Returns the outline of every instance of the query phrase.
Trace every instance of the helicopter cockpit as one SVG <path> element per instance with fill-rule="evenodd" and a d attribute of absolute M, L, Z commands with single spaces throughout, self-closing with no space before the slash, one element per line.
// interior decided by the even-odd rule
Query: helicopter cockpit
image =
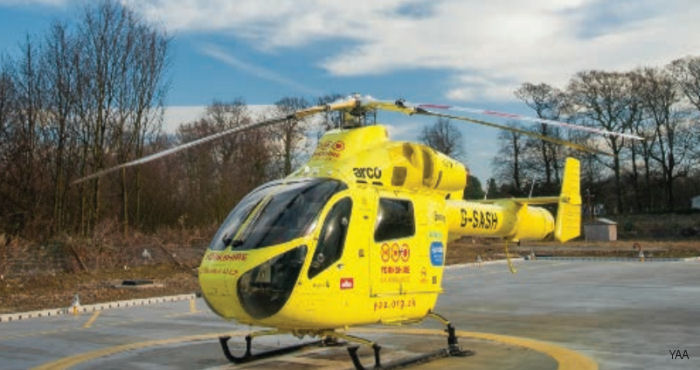
<path fill-rule="evenodd" d="M 210 250 L 223 250 L 230 246 L 232 250 L 248 250 L 262 248 L 287 242 L 293 239 L 308 235 L 314 228 L 319 214 L 330 197 L 337 192 L 347 189 L 346 185 L 338 180 L 322 178 L 308 178 L 304 179 L 270 182 L 259 187 L 242 199 L 225 220 L 209 246 Z"/>
<path fill-rule="evenodd" d="M 237 296 L 242 306 L 249 315 L 257 319 L 271 316 L 280 310 L 288 299 L 299 276 L 307 254 L 308 248 L 303 238 L 312 233 L 319 221 L 319 216 L 329 200 L 334 194 L 347 189 L 347 185 L 340 181 L 326 178 L 304 178 L 270 182 L 259 187 L 242 199 L 225 220 L 209 246 L 212 251 L 222 251 L 230 248 L 231 251 L 249 251 L 278 245 L 300 239 L 300 245 L 277 256 L 249 270 L 241 275 L 236 285 Z M 318 249 L 313 257 L 316 262 L 311 265 L 309 271 L 310 277 L 326 267 L 328 261 L 332 261 L 334 256 L 324 256 L 324 240 L 344 239 L 344 234 L 339 236 L 338 229 L 347 229 L 342 227 L 324 226 Z M 344 202 L 340 202 L 333 207 L 328 219 L 334 219 L 333 215 L 346 209 L 349 198 Z"/>

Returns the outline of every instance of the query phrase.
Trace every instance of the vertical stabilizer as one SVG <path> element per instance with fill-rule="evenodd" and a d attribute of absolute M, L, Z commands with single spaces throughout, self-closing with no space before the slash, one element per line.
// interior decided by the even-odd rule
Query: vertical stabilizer
<path fill-rule="evenodd" d="M 558 208 L 554 233 L 555 239 L 561 242 L 565 242 L 579 236 L 581 229 L 581 206 L 580 183 L 580 164 L 578 160 L 568 157 L 565 164 L 561 191 L 558 204 Z"/>

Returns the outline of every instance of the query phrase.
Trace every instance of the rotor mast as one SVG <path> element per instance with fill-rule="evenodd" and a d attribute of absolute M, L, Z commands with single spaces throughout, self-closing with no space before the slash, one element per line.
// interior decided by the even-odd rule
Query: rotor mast
<path fill-rule="evenodd" d="M 376 123 L 376 116 L 377 108 L 367 105 L 359 94 L 352 94 L 352 100 L 355 104 L 354 107 L 342 110 L 341 121 L 341 127 L 344 129 L 348 129 L 377 124 Z"/>

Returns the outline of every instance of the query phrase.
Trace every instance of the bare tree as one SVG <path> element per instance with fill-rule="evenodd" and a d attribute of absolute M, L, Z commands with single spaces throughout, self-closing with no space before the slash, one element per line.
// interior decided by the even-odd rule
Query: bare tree
<path fill-rule="evenodd" d="M 523 171 L 522 166 L 523 156 L 525 149 L 525 139 L 521 133 L 510 131 L 501 131 L 498 136 L 499 148 L 498 154 L 493 160 L 492 165 L 499 177 L 505 182 L 509 182 L 512 186 L 513 192 L 520 195 L 522 188 L 522 177 Z M 517 122 L 510 122 L 509 126 L 521 128 Z"/>
<path fill-rule="evenodd" d="M 700 57 L 696 56 L 692 57 L 687 57 L 675 60 L 669 65 L 673 77 L 678 84 L 682 92 L 693 106 L 700 111 Z"/>
<path fill-rule="evenodd" d="M 248 189 L 258 185 L 267 178 L 267 167 L 269 163 L 269 149 L 266 129 L 257 129 L 251 131 L 243 132 L 215 144 L 214 152 L 220 168 L 220 178 L 222 182 L 222 188 L 227 190 L 236 200 L 243 196 L 246 192 L 241 193 L 241 189 Z M 246 105 L 241 98 L 228 102 L 215 102 L 207 108 L 207 114 L 204 119 L 214 126 L 216 132 L 251 123 L 251 115 Z M 236 184 L 232 184 L 228 180 L 232 173 L 246 173 L 245 177 L 238 180 Z M 229 189 L 225 184 L 231 184 Z"/>
<path fill-rule="evenodd" d="M 0 195 L 3 205 L 0 209 L 0 227 L 5 230 L 9 229 L 10 225 L 11 210 L 16 206 L 15 185 L 12 179 L 14 168 L 14 154 L 18 138 L 13 135 L 15 121 L 17 94 L 15 83 L 15 79 L 11 70 L 12 66 L 8 63 L 3 63 L 0 67 Z"/>
<path fill-rule="evenodd" d="M 696 127 L 699 123 L 700 117 L 700 56 L 689 56 L 673 61 L 669 67 L 672 72 L 674 78 L 687 99 L 697 110 L 695 115 Z M 692 154 L 693 159 L 696 163 L 700 161 L 700 130 L 696 130 L 690 140 L 696 143 L 691 146 L 695 148 Z"/>
<path fill-rule="evenodd" d="M 11 148 L 11 156 L 5 176 L 9 176 L 14 195 L 15 205 L 14 212 L 20 221 L 22 228 L 32 218 L 37 219 L 41 217 L 38 206 L 42 203 L 44 193 L 40 191 L 40 186 L 45 182 L 42 178 L 45 173 L 42 167 L 46 153 L 42 148 L 42 139 L 45 133 L 45 78 L 39 62 L 40 51 L 38 45 L 27 36 L 26 42 L 21 46 L 22 56 L 18 62 L 13 84 L 16 92 L 15 111 L 10 122 Z"/>
<path fill-rule="evenodd" d="M 609 131 L 616 131 L 620 132 L 629 130 L 633 122 L 639 119 L 641 112 L 641 107 L 638 103 L 638 99 L 633 96 L 632 79 L 629 73 L 594 71 L 578 72 L 571 80 L 568 87 L 568 94 L 573 106 L 575 113 L 584 123 L 602 128 Z M 615 177 L 615 188 L 617 212 L 623 212 L 623 188 L 621 178 L 621 169 L 620 154 L 625 144 L 624 139 L 616 136 L 605 136 L 604 141 L 613 156 L 612 163 L 602 161 L 605 165 L 612 169 Z"/>
<path fill-rule="evenodd" d="M 324 114 L 324 120 L 323 131 L 319 133 L 319 137 L 324 132 L 335 128 L 339 128 L 342 123 L 342 111 L 325 111 Z M 343 97 L 343 95 L 335 93 L 322 96 L 317 99 L 317 104 L 320 105 L 329 104 Z"/>
<path fill-rule="evenodd" d="M 656 140 L 654 149 L 651 153 L 651 157 L 659 163 L 662 169 L 667 199 L 667 207 L 672 210 L 675 206 L 674 191 L 674 182 L 676 178 L 687 175 L 690 164 L 687 160 L 693 148 L 693 131 L 692 123 L 688 120 L 689 116 L 688 111 L 676 106 L 680 101 L 678 87 L 668 70 L 653 68 L 645 68 L 640 71 L 643 84 L 640 93 L 646 114 L 653 124 Z"/>
<path fill-rule="evenodd" d="M 166 66 L 168 40 L 163 32 L 145 25 L 136 18 L 133 25 L 127 31 L 127 39 L 133 40 L 129 43 L 133 50 L 125 56 L 126 60 L 123 72 L 123 86 L 119 94 L 119 117 L 117 124 L 120 129 L 122 137 L 120 141 L 119 161 L 126 161 L 134 157 L 142 157 L 147 138 L 157 133 L 160 129 L 162 121 L 162 99 L 168 85 L 162 81 Z M 129 225 L 128 198 L 128 187 L 126 175 L 126 171 L 122 171 L 122 184 L 121 182 L 124 233 Z M 134 180 L 136 200 L 134 219 L 138 222 L 140 215 L 141 196 L 140 191 L 141 169 L 136 167 Z"/>
<path fill-rule="evenodd" d="M 221 221 L 230 210 L 232 206 L 253 188 L 268 179 L 267 172 L 271 159 L 269 138 L 264 128 L 239 133 L 224 139 L 215 141 L 206 146 L 193 149 L 183 153 L 184 160 L 174 165 L 183 167 L 183 196 L 188 217 L 202 224 Z M 241 99 L 228 102 L 214 102 L 208 107 L 205 115 L 197 121 L 178 127 L 179 142 L 188 142 L 202 137 L 250 123 L 251 119 L 249 110 Z"/>
<path fill-rule="evenodd" d="M 144 22 L 115 0 L 103 0 L 85 7 L 76 27 L 56 22 L 38 42 L 28 37 L 17 57 L 5 59 L 0 70 L 0 193 L 4 197 L 0 218 L 10 217 L 21 221 L 11 223 L 20 225 L 28 221 L 34 222 L 33 231 L 57 232 L 65 229 L 72 219 L 80 219 L 80 229 L 86 234 L 99 219 L 102 200 L 109 208 L 114 206 L 110 195 L 100 196 L 103 189 L 121 188 L 124 227 L 129 224 L 128 191 L 135 181 L 124 172 L 120 183 L 108 178 L 72 188 L 67 185 L 72 177 L 88 174 L 120 160 L 127 160 L 141 154 L 151 135 L 158 131 L 161 120 L 161 101 L 166 88 L 162 76 L 166 63 L 167 40 L 164 34 Z M 138 170 L 136 180 L 136 214 L 138 219 Z M 11 229 L 21 231 L 22 226 Z"/>
<path fill-rule="evenodd" d="M 5 149 L 7 146 L 8 134 L 7 134 L 10 118 L 14 111 L 14 101 L 15 91 L 13 81 L 8 69 L 5 65 L 0 65 L 0 149 Z"/>
<path fill-rule="evenodd" d="M 655 131 L 651 120 L 646 117 L 643 108 L 643 90 L 645 84 L 643 74 L 641 70 L 636 70 L 630 73 L 632 93 L 632 98 L 636 100 L 636 105 L 642 105 L 641 114 L 634 120 L 632 120 L 629 128 L 631 133 L 643 138 L 643 140 L 630 140 L 628 143 L 630 150 L 632 173 L 632 179 L 635 192 L 635 199 L 638 211 L 645 210 L 650 210 L 655 208 L 655 197 L 653 196 L 652 181 L 652 152 L 655 145 L 656 137 Z M 641 157 L 644 174 L 643 191 L 639 180 L 638 157 Z"/>
<path fill-rule="evenodd" d="M 65 198 L 68 191 L 67 180 L 70 174 L 67 164 L 71 136 L 70 127 L 73 123 L 75 100 L 74 94 L 78 71 L 77 64 L 78 52 L 74 38 L 69 35 L 66 24 L 55 23 L 46 37 L 46 49 L 43 55 L 43 67 L 46 72 L 47 84 L 47 105 L 46 112 L 50 118 L 49 127 L 52 132 L 50 138 L 55 149 L 53 175 L 54 188 L 53 193 L 53 231 L 57 232 L 63 230 L 65 213 Z"/>
<path fill-rule="evenodd" d="M 432 126 L 425 126 L 422 131 L 418 139 L 426 145 L 444 154 L 459 160 L 464 160 L 465 154 L 463 148 L 463 141 L 461 132 L 451 123 L 449 119 L 442 118 L 438 118 Z"/>
<path fill-rule="evenodd" d="M 286 176 L 292 172 L 294 155 L 298 144 L 302 139 L 305 131 L 304 125 L 305 119 L 288 118 L 285 122 L 274 128 L 274 131 L 282 142 L 281 155 L 283 162 L 282 175 Z M 305 108 L 309 106 L 308 102 L 304 98 L 296 97 L 285 97 L 275 103 L 276 109 L 276 114 L 284 115 L 288 115 L 298 110 Z"/>
<path fill-rule="evenodd" d="M 207 222 L 215 222 L 217 211 L 212 212 L 212 207 L 218 203 L 219 190 L 217 185 L 221 183 L 221 176 L 224 171 L 220 169 L 220 158 L 216 156 L 222 151 L 216 147 L 209 146 L 193 148 L 180 154 L 181 159 L 176 165 L 182 166 L 183 176 L 183 190 L 181 195 L 187 195 L 182 204 L 187 213 L 186 217 Z M 204 117 L 196 121 L 181 125 L 177 131 L 177 142 L 188 142 L 217 132 L 216 128 L 208 118 Z M 218 142 L 212 144 L 218 146 Z"/>
<path fill-rule="evenodd" d="M 85 9 L 79 28 L 81 76 L 77 90 L 79 97 L 78 113 L 82 122 L 82 137 L 87 150 L 83 172 L 94 172 L 105 168 L 109 160 L 125 161 L 130 159 L 132 153 L 142 151 L 145 134 L 160 122 L 154 112 L 159 112 L 160 98 L 164 89 L 161 81 L 165 62 L 167 40 L 163 33 L 143 22 L 131 11 L 115 1 L 106 0 Z M 93 183 L 87 226 L 92 225 L 99 219 L 101 206 L 100 185 L 102 179 L 96 178 Z M 121 181 L 122 214 L 125 231 L 128 224 L 128 188 L 126 174 L 123 170 Z M 115 152 L 115 158 L 108 157 L 108 152 Z"/>
<path fill-rule="evenodd" d="M 534 110 L 537 117 L 545 119 L 559 120 L 566 105 L 566 98 L 564 93 L 558 89 L 544 83 L 537 84 L 525 83 L 515 91 L 515 96 L 524 102 L 529 107 Z M 544 180 L 547 187 L 551 188 L 553 184 L 559 183 L 560 173 L 559 165 L 561 154 L 561 148 L 557 145 L 543 140 L 527 138 L 526 143 L 538 155 L 545 174 Z M 537 132 L 541 135 L 545 136 L 560 137 L 559 130 L 548 125 L 540 124 L 537 128 Z"/>

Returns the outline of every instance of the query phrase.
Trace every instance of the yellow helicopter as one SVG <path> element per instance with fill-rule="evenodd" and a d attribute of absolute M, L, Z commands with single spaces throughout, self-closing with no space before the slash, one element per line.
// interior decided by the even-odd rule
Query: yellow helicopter
<path fill-rule="evenodd" d="M 119 169 L 144 163 L 237 132 L 330 111 L 343 111 L 343 127 L 327 132 L 320 140 L 309 161 L 286 178 L 264 184 L 245 196 L 223 222 L 203 257 L 198 273 L 203 298 L 214 313 L 225 319 L 272 329 L 252 333 L 246 337 L 246 353 L 240 357 L 232 355 L 227 344 L 229 337 L 219 338 L 225 355 L 231 362 L 240 363 L 298 350 L 309 345 L 336 344 L 341 340 L 373 347 L 375 367 L 381 367 L 380 346 L 372 341 L 347 334 L 344 329 L 359 325 L 417 323 L 429 317 L 444 323 L 448 337 L 448 347 L 422 356 L 421 361 L 439 357 L 469 355 L 458 346 L 454 327 L 434 310 L 441 289 L 446 249 L 449 241 L 464 236 L 497 238 L 510 242 L 554 238 L 563 243 L 580 234 L 579 161 L 566 158 L 561 192 L 558 196 L 469 201 L 461 199 L 469 171 L 461 163 L 422 144 L 391 141 L 385 126 L 364 124 L 369 115 L 379 109 L 409 114 L 445 117 L 518 132 L 581 150 L 597 151 L 578 144 L 503 125 L 435 111 L 446 107 L 434 105 L 412 105 L 400 100 L 393 102 L 380 101 L 367 97 L 353 96 L 333 103 L 300 110 L 292 114 L 238 127 L 96 173 L 77 181 L 84 181 Z M 276 334 L 309 335 L 320 340 L 253 355 L 251 351 L 253 337 Z M 554 121 L 536 120 L 543 123 L 567 126 L 608 135 L 624 135 Z M 347 348 L 355 367 L 363 368 L 358 358 L 356 344 Z M 556 217 L 540 205 L 548 203 L 558 204 Z M 478 113 L 504 115 L 497 112 L 483 111 Z"/>

